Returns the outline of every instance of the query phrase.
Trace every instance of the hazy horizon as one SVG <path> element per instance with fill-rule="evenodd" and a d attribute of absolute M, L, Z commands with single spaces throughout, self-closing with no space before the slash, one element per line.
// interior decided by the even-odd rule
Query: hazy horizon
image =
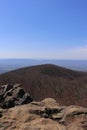
<path fill-rule="evenodd" d="M 0 58 L 12 58 L 39 59 L 59 59 L 82 60 L 86 60 L 87 58 L 87 16 L 86 18 L 87 12 L 87 1 L 85 0 L 84 1 L 80 0 L 70 0 L 72 1 L 66 0 L 41 0 L 25 0 L 27 1 L 21 0 L 1 0 L 0 3 Z"/>
<path fill-rule="evenodd" d="M 3 73 L 13 70 L 26 67 L 38 65 L 45 64 L 52 64 L 63 67 L 73 70 L 83 71 L 87 72 L 87 60 L 56 60 L 48 59 L 50 60 L 44 59 L 45 60 L 41 59 L 43 60 L 38 59 L 40 60 L 34 59 L 0 59 L 0 74 Z"/>

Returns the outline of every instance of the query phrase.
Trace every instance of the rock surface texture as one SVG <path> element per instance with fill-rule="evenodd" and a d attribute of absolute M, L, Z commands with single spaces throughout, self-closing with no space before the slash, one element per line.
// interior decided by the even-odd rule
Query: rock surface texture
<path fill-rule="evenodd" d="M 9 108 L 19 105 L 30 103 L 32 100 L 33 102 L 33 99 L 29 94 L 25 92 L 22 86 L 23 85 L 17 84 L 13 85 L 6 85 L 0 86 L 0 107 L 6 109 L 4 108 Z"/>
<path fill-rule="evenodd" d="M 73 106 L 75 105 L 69 106 L 60 106 L 54 99 L 48 98 L 39 102 L 36 102 L 34 101 L 28 104 L 18 106 L 12 107 L 14 108 L 4 109 L 0 109 L 0 130 L 87 130 L 87 108 L 85 108 L 78 106 Z"/>

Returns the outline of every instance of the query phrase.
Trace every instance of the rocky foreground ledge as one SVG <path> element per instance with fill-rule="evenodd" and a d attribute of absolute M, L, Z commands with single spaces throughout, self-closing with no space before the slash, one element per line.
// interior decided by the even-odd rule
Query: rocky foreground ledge
<path fill-rule="evenodd" d="M 39 102 L 34 102 L 30 95 L 27 94 L 28 98 L 32 99 L 30 100 L 27 100 L 25 105 L 24 100 L 24 99 L 28 99 L 27 98 L 23 98 L 24 97 L 27 97 L 22 95 L 20 98 L 17 96 L 19 91 L 17 91 L 18 88 L 22 88 L 18 85 L 16 85 L 16 90 L 15 88 L 16 94 L 16 100 L 13 100 L 15 104 L 13 108 L 13 105 L 12 108 L 7 108 L 6 103 L 4 106 L 6 106 L 6 108 L 3 109 L 2 104 L 0 111 L 0 130 L 87 130 L 87 108 L 85 108 L 78 106 L 73 106 L 75 105 L 69 106 L 60 106 L 54 99 L 50 98 L 45 99 Z M 11 95 L 12 99 L 15 97 L 14 91 Z M 2 98 L 4 102 L 6 99 L 6 97 L 4 101 L 4 98 Z M 11 98 L 8 96 L 7 96 L 8 98 L 7 99 Z M 24 101 L 20 101 L 22 100 L 22 97 Z M 17 101 L 17 100 L 21 102 L 19 103 Z M 27 93 L 23 94 L 26 95 L 26 94 Z M 12 87 L 10 90 L 11 91 Z M 10 94 L 6 94 L 8 95 Z"/>
<path fill-rule="evenodd" d="M 13 85 L 6 85 L 0 86 L 0 107 L 4 109 L 14 107 L 18 105 L 27 104 L 33 101 L 33 98 L 27 93 L 25 91 L 22 85 L 20 84 L 17 84 Z"/>

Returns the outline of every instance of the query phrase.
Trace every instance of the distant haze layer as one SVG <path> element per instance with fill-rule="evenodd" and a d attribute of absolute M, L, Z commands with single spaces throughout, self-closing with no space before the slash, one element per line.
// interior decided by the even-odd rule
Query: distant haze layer
<path fill-rule="evenodd" d="M 64 67 L 75 70 L 82 71 L 87 71 L 87 60 L 43 60 L 39 59 L 41 60 L 31 59 L 0 59 L 0 73 L 2 73 L 13 70 L 20 68 L 22 68 L 28 66 L 38 65 L 43 64 L 53 64 Z"/>

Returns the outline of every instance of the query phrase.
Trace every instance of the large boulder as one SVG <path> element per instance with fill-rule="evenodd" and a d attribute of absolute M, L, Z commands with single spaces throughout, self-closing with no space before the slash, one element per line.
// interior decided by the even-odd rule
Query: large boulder
<path fill-rule="evenodd" d="M 4 85 L 0 87 L 0 107 L 5 108 L 10 108 L 15 106 L 29 103 L 33 101 L 33 99 L 28 93 L 27 94 L 23 88 L 23 86 L 19 84 L 14 84 L 16 85 Z"/>
<path fill-rule="evenodd" d="M 35 101 L 25 105 L 18 106 L 8 109 L 0 109 L 0 130 L 87 130 L 87 108 L 85 108 L 78 106 L 73 105 L 71 106 L 61 106 L 58 104 L 57 106 L 57 102 L 53 99 L 49 98 L 39 102 L 35 102 Z M 46 104 L 48 101 L 48 104 L 51 104 L 51 106 Z M 54 106 L 55 103 L 55 108 Z M 52 105 L 53 103 L 53 107 Z"/>

